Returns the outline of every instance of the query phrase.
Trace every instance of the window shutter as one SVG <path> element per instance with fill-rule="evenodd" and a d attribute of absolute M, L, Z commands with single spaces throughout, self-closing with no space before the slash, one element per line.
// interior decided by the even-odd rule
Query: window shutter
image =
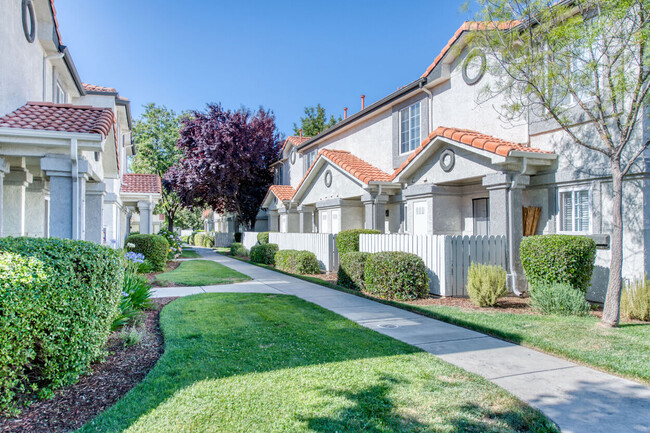
<path fill-rule="evenodd" d="M 589 230 L 590 222 L 589 190 L 584 190 L 582 191 L 576 191 L 575 195 L 576 207 L 576 226 L 575 230 L 578 231 L 585 232 Z"/>
<path fill-rule="evenodd" d="M 561 231 L 572 231 L 573 227 L 572 226 L 573 213 L 572 192 L 570 191 L 560 193 L 561 203 Z"/>

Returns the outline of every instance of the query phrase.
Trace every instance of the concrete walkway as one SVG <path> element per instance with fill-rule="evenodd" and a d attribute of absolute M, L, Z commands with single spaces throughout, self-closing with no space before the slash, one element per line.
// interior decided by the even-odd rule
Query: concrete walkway
<path fill-rule="evenodd" d="M 254 281 L 226 285 L 194 287 L 155 288 L 155 297 L 182 296 L 198 293 L 218 292 L 270 293 L 294 295 L 339 314 L 368 328 L 418 347 L 468 371 L 481 375 L 542 411 L 560 426 L 563 432 L 613 433 L 618 432 L 650 432 L 650 387 L 605 373 L 473 331 L 360 297 L 331 289 L 227 257 L 207 249 L 195 248 L 204 258 L 215 261 L 250 276 Z"/>

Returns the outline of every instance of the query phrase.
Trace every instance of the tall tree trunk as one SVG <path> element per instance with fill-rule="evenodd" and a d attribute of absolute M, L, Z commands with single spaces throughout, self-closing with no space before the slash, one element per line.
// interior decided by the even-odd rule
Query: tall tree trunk
<path fill-rule="evenodd" d="M 611 162 L 613 187 L 612 208 L 611 260 L 610 259 L 609 280 L 602 318 L 602 325 L 610 327 L 614 327 L 618 326 L 620 318 L 620 302 L 622 286 L 623 242 L 622 201 L 623 176 L 621 170 L 619 159 L 612 159 Z"/>

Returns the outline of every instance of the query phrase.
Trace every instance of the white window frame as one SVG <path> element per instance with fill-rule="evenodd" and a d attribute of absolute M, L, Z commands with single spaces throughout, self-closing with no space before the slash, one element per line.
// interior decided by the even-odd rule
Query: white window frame
<path fill-rule="evenodd" d="M 284 179 L 283 180 L 284 174 L 284 169 L 283 164 L 280 164 L 276 166 L 276 172 L 275 181 L 277 185 L 283 185 Z"/>
<path fill-rule="evenodd" d="M 304 160 L 304 174 L 306 174 L 316 157 L 317 150 L 315 149 L 310 151 L 303 154 Z"/>
<path fill-rule="evenodd" d="M 399 129 L 398 133 L 399 149 L 400 155 L 408 154 L 417 148 L 421 141 L 422 131 L 421 122 L 422 120 L 421 100 L 398 111 L 398 121 Z M 408 112 L 408 122 L 409 124 L 407 141 L 408 143 L 406 151 L 403 147 L 404 142 L 403 137 L 403 121 L 402 116 L 404 112 Z M 417 121 L 415 125 L 412 125 L 412 118 L 415 117 L 411 112 L 416 106 L 418 111 L 417 116 Z M 411 135 L 414 128 L 417 128 L 418 136 L 414 139 Z"/>
<path fill-rule="evenodd" d="M 575 186 L 558 188 L 557 199 L 558 206 L 557 223 L 557 233 L 570 234 L 591 234 L 593 227 L 593 195 L 591 189 L 588 185 L 577 185 Z M 576 201 L 577 193 L 586 191 L 588 193 L 588 197 L 587 201 L 588 205 L 589 225 L 587 229 L 581 231 L 575 230 L 576 214 L 577 205 Z M 565 193 L 571 193 L 572 207 L 571 230 L 564 230 L 563 206 L 562 195 Z"/>
<path fill-rule="evenodd" d="M 60 104 L 64 104 L 67 103 L 67 95 L 60 82 L 58 80 L 55 82 L 54 95 L 54 103 Z"/>

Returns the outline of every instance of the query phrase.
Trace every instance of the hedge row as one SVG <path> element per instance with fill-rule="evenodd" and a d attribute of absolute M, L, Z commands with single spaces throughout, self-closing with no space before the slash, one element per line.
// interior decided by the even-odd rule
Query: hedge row
<path fill-rule="evenodd" d="M 378 252 L 370 255 L 367 259 L 364 271 L 366 291 L 383 298 L 401 300 L 411 300 L 427 296 L 429 291 L 429 279 L 424 261 L 415 254 L 403 252 Z"/>
<path fill-rule="evenodd" d="M 364 229 L 353 229 L 343 231 L 337 234 L 336 240 L 337 246 L 338 251 L 341 256 L 344 254 L 351 252 L 359 252 L 359 236 L 362 234 L 380 234 L 380 230 Z"/>
<path fill-rule="evenodd" d="M 250 258 L 251 262 L 271 265 L 275 265 L 275 255 L 279 250 L 278 244 L 274 244 L 264 243 L 266 244 L 257 245 L 253 246 L 250 251 Z"/>
<path fill-rule="evenodd" d="M 317 258 L 314 253 L 308 251 L 288 250 L 280 250 L 275 255 L 275 264 L 278 269 L 288 272 L 302 274 L 315 274 L 320 273 L 320 269 Z"/>
<path fill-rule="evenodd" d="M 0 238 L 0 411 L 9 408 L 16 393 L 27 390 L 38 391 L 40 396 L 51 395 L 51 390 L 75 381 L 93 362 L 102 357 L 112 321 L 116 315 L 124 279 L 123 264 L 119 252 L 92 242 L 57 239 L 20 238 Z"/>
<path fill-rule="evenodd" d="M 161 236 L 150 234 L 129 235 L 126 240 L 127 248 L 130 251 L 138 253 L 142 253 L 151 264 L 154 271 L 164 271 L 167 260 L 170 246 L 167 240 Z"/>
<path fill-rule="evenodd" d="M 349 252 L 341 255 L 337 277 L 337 284 L 355 290 L 365 290 L 365 274 L 364 272 L 367 259 L 371 254 L 366 252 Z"/>

